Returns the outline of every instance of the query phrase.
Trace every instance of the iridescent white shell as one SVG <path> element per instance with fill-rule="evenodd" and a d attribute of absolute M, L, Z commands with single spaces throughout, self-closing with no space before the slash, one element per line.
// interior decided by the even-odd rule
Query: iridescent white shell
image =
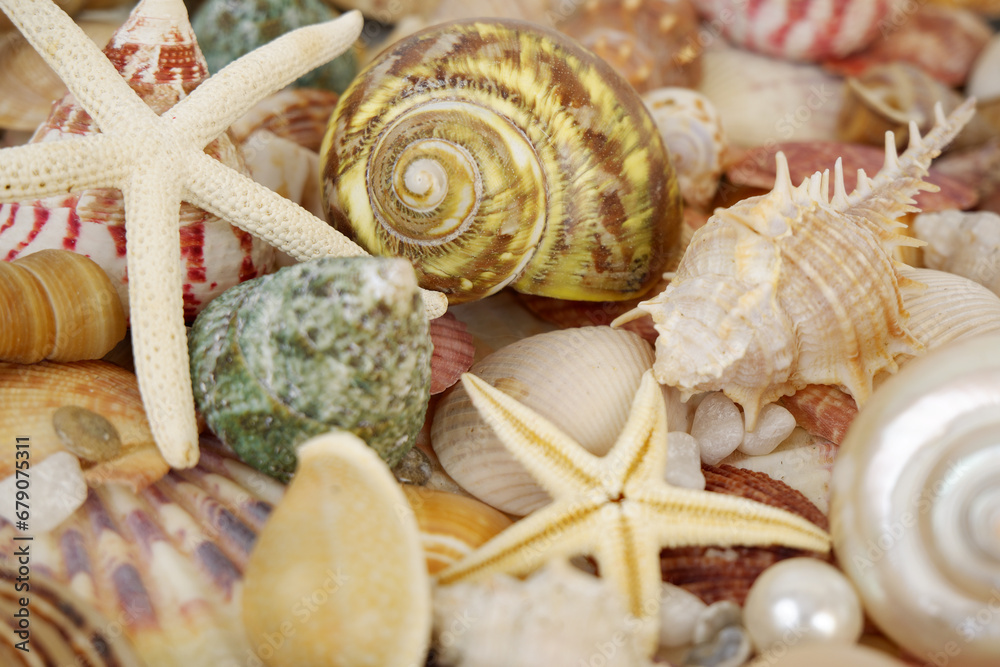
<path fill-rule="evenodd" d="M 929 163 L 974 113 L 968 102 L 947 119 L 939 112 L 936 128 L 923 139 L 912 125 L 910 148 L 898 158 L 891 134 L 887 134 L 885 167 L 872 179 L 859 172 L 857 189 L 847 194 L 839 161 L 835 170 L 833 198 L 829 196 L 829 173 L 817 173 L 797 187 L 792 186 L 783 156 L 779 154 L 776 185 L 770 194 L 744 200 L 716 214 L 694 235 L 672 282 L 662 293 L 615 322 L 651 313 L 658 333 L 654 371 L 659 382 L 679 388 L 686 396 L 720 389 L 745 409 L 747 430 L 753 430 L 760 407 L 811 384 L 839 385 L 861 405 L 871 393 L 873 376 L 882 371 L 895 372 L 898 358 L 919 354 L 923 347 L 907 328 L 902 292 L 914 284 L 899 273 L 900 263 L 892 257 L 896 246 L 915 244 L 913 240 L 898 233 L 897 218 L 914 209 L 911 197 L 922 188 Z"/>

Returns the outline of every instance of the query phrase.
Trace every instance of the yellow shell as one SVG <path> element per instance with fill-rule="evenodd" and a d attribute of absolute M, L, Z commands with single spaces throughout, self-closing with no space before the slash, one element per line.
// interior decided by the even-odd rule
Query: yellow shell
<path fill-rule="evenodd" d="M 974 114 L 972 103 L 964 103 L 946 120 L 938 105 L 936 128 L 922 140 L 915 124 L 910 125 L 910 148 L 897 158 L 892 134 L 887 132 L 885 166 L 873 179 L 859 171 L 857 189 L 847 194 L 840 161 L 836 163 L 833 198 L 829 193 L 829 172 L 816 174 L 793 188 L 783 154 L 779 153 L 776 183 L 772 193 L 745 200 L 712 216 L 694 235 L 672 283 L 655 299 L 640 303 L 639 310 L 652 314 L 658 334 L 654 372 L 661 383 L 677 387 L 686 395 L 719 389 L 744 408 L 747 430 L 754 430 L 759 408 L 810 384 L 839 385 L 861 405 L 871 393 L 873 377 L 881 371 L 896 372 L 899 359 L 924 351 L 909 329 L 901 290 L 915 283 L 900 273 L 901 263 L 892 258 L 895 247 L 920 243 L 899 233 L 899 216 L 914 210 L 912 196 L 929 186 L 922 182 L 930 162 Z"/>
<path fill-rule="evenodd" d="M 324 139 L 321 158 L 324 195 L 330 222 L 375 255 L 403 255 L 413 262 L 421 286 L 446 293 L 453 304 L 481 298 L 509 285 L 521 292 L 574 300 L 618 300 L 640 295 L 658 279 L 680 234 L 680 196 L 671 162 L 654 123 L 636 93 L 602 61 L 558 33 L 518 21 L 482 20 L 449 24 L 430 29 L 401 42 L 370 65 L 341 98 Z"/>
<path fill-rule="evenodd" d="M 99 358 L 106 354 L 126 335 L 126 324 L 123 307 L 109 277 L 98 264 L 85 256 L 64 250 L 49 249 L 30 254 L 11 262 L 0 262 L 0 308 L 5 314 L 6 326 L 0 328 L 0 360 L 22 363 L 33 363 L 46 359 L 54 361 L 74 361 Z"/>

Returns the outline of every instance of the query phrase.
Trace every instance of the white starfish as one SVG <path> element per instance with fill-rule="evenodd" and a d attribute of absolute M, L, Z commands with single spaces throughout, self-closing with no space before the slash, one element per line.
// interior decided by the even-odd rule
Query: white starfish
<path fill-rule="evenodd" d="M 438 574 L 438 584 L 477 580 L 497 572 L 527 574 L 551 559 L 589 553 L 597 560 L 601 573 L 622 595 L 652 653 L 655 642 L 660 603 L 660 548 L 695 545 L 718 546 L 738 545 L 761 546 L 776 544 L 827 553 L 831 539 L 825 531 L 798 515 L 742 497 L 675 487 L 663 480 L 667 457 L 667 417 L 661 391 L 651 371 L 645 372 L 628 420 L 612 449 L 603 458 L 591 454 L 540 415 L 468 372 L 462 376 L 463 384 L 478 411 L 507 448 L 552 496 L 554 501 L 509 527 L 484 545 Z"/>
<path fill-rule="evenodd" d="M 183 318 L 178 210 L 182 199 L 216 215 L 301 260 L 330 255 L 348 256 L 368 253 L 307 211 L 209 157 L 202 150 L 254 104 L 346 50 L 358 37 L 363 21 L 356 10 L 330 22 L 298 29 L 242 57 L 205 81 L 186 98 L 159 117 L 136 95 L 94 43 L 51 0 L 0 0 L 4 12 L 57 74 L 100 128 L 101 134 L 0 150 L 0 202 L 24 201 L 89 188 L 120 188 L 125 201 L 132 337 L 136 371 L 152 433 L 167 463 L 179 469 L 197 464 L 198 441 Z M 138 9 L 153 15 L 174 15 L 186 11 L 181 0 L 145 0 Z M 429 316 L 440 315 L 447 306 L 444 295 L 424 292 Z"/>

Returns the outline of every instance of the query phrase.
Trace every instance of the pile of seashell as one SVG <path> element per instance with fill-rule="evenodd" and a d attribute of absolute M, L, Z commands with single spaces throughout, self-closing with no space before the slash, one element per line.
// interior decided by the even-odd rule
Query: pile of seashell
<path fill-rule="evenodd" d="M 856 665 L 1000 665 L 1000 492 L 1000 38 L 998 1 L 724 0 L 332 0 L 187 3 L 196 31 L 178 31 L 169 50 L 140 17 L 185 16 L 182 0 L 143 0 L 106 54 L 140 97 L 162 115 L 236 56 L 294 28 L 357 9 L 368 19 L 358 44 L 328 67 L 263 101 L 206 146 L 205 153 L 321 217 L 375 257 L 328 257 L 297 263 L 214 213 L 184 202 L 179 218 L 191 376 L 202 432 L 197 466 L 171 470 L 158 450 L 132 367 L 125 230 L 127 196 L 99 187 L 0 206 L 0 609 L 8 626 L 20 605 L 17 551 L 31 536 L 31 655 L 18 648 L 18 634 L 2 634 L 0 663 L 31 665 L 335 665 L 485 667 Z M 83 141 L 101 129 L 42 62 L 13 25 L 0 23 L 0 126 L 5 146 Z M 59 0 L 91 38 L 103 44 L 126 18 L 124 1 Z M 31 438 L 32 530 L 18 528 L 16 445 Z M 428 322 L 419 288 L 447 295 L 449 312 Z"/>

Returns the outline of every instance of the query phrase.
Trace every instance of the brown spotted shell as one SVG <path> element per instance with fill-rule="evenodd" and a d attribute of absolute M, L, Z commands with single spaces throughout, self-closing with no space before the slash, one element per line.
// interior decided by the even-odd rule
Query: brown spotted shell
<path fill-rule="evenodd" d="M 619 300 L 641 295 L 657 281 L 680 234 L 681 214 L 676 178 L 656 127 L 636 93 L 608 65 L 563 35 L 528 23 L 483 19 L 432 28 L 395 45 L 359 75 L 341 98 L 328 130 L 320 160 L 329 222 L 374 254 L 405 256 L 415 266 L 420 286 L 446 293 L 451 303 L 475 300 L 509 285 L 518 291 L 574 300 Z"/>

